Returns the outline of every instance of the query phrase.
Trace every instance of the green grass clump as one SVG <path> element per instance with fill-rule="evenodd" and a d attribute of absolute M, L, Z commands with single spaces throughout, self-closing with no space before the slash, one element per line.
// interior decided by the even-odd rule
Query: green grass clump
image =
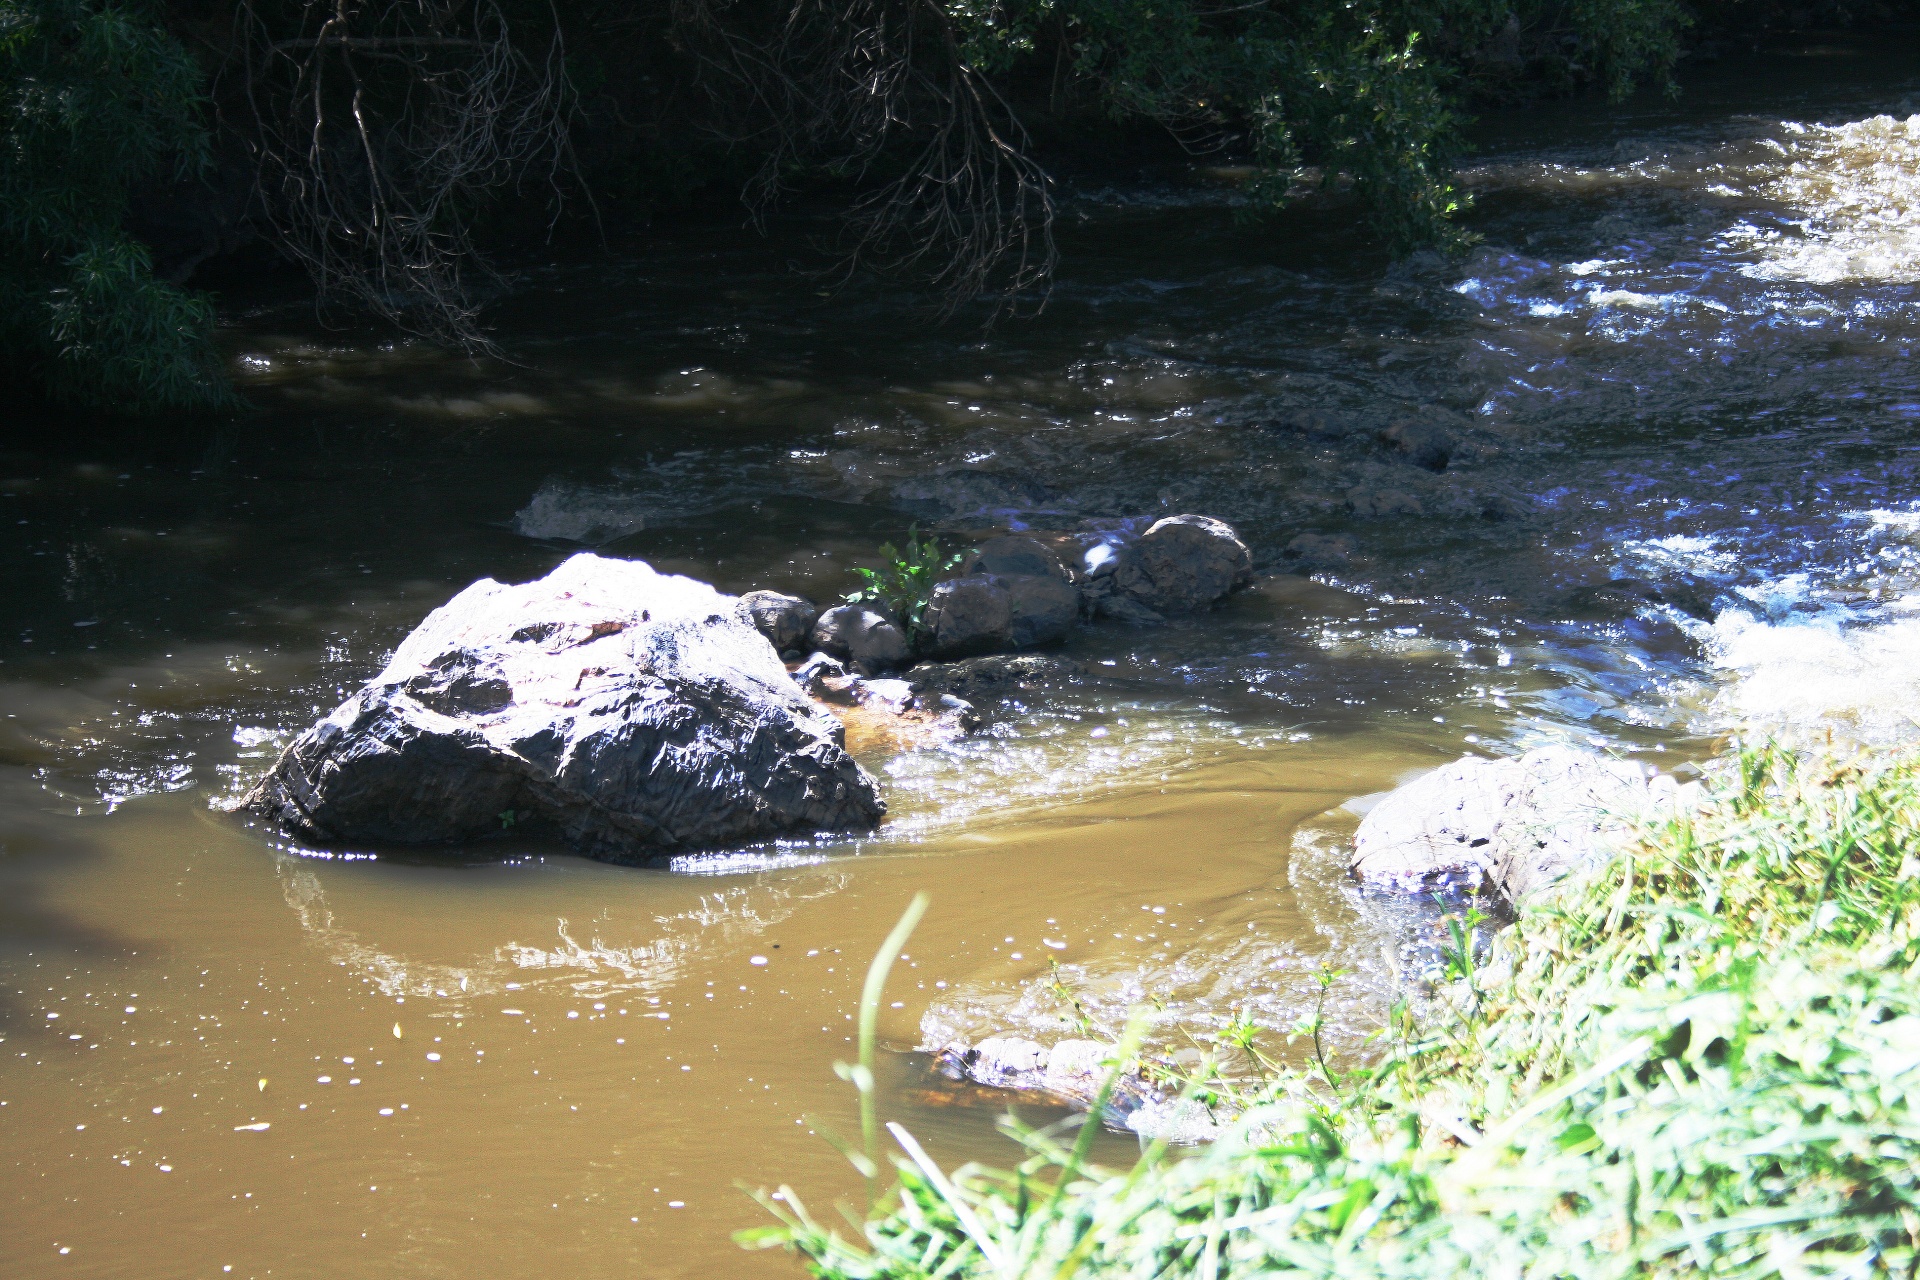
<path fill-rule="evenodd" d="M 1368 1067 L 1290 1072 L 1236 1099 L 1244 1111 L 1220 1142 L 1181 1160 L 1152 1148 L 1130 1172 L 1085 1169 L 1046 1132 L 1023 1132 L 1025 1159 L 1010 1171 L 968 1166 L 945 1176 L 911 1145 L 895 1189 L 849 1239 L 786 1199 L 782 1222 L 749 1242 L 794 1247 L 825 1277 L 1460 1277 L 1910 1277 L 1920 1271 L 1920 947 L 1915 906 L 1920 890 L 1920 755 L 1830 761 L 1770 747 L 1739 752 L 1696 805 L 1645 831 L 1603 865 L 1526 912 L 1496 944 L 1493 962 L 1453 984 L 1447 1000 L 1397 1006 Z"/>

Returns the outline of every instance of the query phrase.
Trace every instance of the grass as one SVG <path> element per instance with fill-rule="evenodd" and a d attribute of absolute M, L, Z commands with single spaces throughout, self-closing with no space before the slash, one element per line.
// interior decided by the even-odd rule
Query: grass
<path fill-rule="evenodd" d="M 1604 864 L 1523 914 L 1479 967 L 1462 946 L 1446 999 L 1396 1006 L 1366 1067 L 1278 1071 L 1229 1100 L 1242 1113 L 1221 1141 L 1181 1159 L 1152 1146 L 1129 1171 L 1087 1167 L 1085 1123 L 1071 1148 L 1064 1130 L 1007 1129 L 1020 1143 L 1013 1168 L 940 1171 L 899 1127 L 898 1183 L 846 1232 L 818 1220 L 794 1197 L 764 1201 L 782 1220 L 742 1242 L 797 1250 L 817 1275 L 845 1280 L 1220 1277 L 1596 1278 L 1622 1276 L 1914 1277 L 1920 1265 L 1920 755 L 1830 759 L 1769 746 L 1736 752 L 1695 807 L 1641 833 Z"/>

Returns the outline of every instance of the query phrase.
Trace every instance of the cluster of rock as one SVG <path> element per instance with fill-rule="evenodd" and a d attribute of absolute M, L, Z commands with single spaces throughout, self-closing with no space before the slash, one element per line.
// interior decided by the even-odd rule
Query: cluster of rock
<path fill-rule="evenodd" d="M 1516 905 L 1605 856 L 1611 841 L 1649 814 L 1676 803 L 1681 789 L 1671 776 L 1651 773 L 1634 763 L 1557 745 L 1505 760 L 1466 756 L 1392 791 L 1365 815 L 1357 832 L 1350 872 L 1363 882 L 1396 889 L 1491 889 Z"/>
<path fill-rule="evenodd" d="M 510 586 L 484 578 L 432 613 L 404 640 L 380 674 L 292 743 L 241 804 L 316 842 L 448 843 L 522 829 L 560 837 L 582 852 L 619 860 L 815 831 L 872 827 L 886 811 L 875 781 L 844 749 L 844 727 L 798 688 L 743 602 L 689 578 L 659 574 L 646 564 L 581 554 L 536 582 Z"/>
<path fill-rule="evenodd" d="M 1074 533 L 1001 535 L 982 542 L 962 561 L 959 576 L 935 585 L 916 634 L 910 635 L 902 620 L 875 604 L 845 604 L 821 610 L 802 598 L 769 591 L 752 592 L 744 598 L 756 624 L 787 660 L 797 660 L 810 651 L 823 653 L 868 676 L 901 667 L 917 656 L 941 660 L 1035 648 L 1062 641 L 1084 618 L 1109 618 L 1144 624 L 1207 608 L 1252 582 L 1249 551 L 1228 524 L 1202 515 L 1180 515 L 1161 519 L 1140 530 L 1138 521 L 1119 521 Z"/>

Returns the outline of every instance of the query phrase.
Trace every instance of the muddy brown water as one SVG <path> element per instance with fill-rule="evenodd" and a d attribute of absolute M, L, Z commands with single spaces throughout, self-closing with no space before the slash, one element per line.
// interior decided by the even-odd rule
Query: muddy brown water
<path fill-rule="evenodd" d="M 80 423 L 15 434 L 0 459 L 0 555 L 9 597 L 0 661 L 0 1245 L 8 1276 L 791 1275 L 791 1259 L 738 1251 L 728 1233 L 765 1220 L 739 1187 L 791 1186 L 822 1216 L 860 1187 L 820 1132 L 858 1129 L 842 1082 L 865 962 L 916 890 L 934 901 L 887 993 L 881 1104 L 946 1162 L 1011 1158 L 994 1122 L 1008 1099 L 934 1075 L 926 1052 L 955 1037 L 1111 1033 L 1137 1008 L 1172 1049 L 1245 1012 L 1283 1038 L 1331 964 L 1336 1048 L 1352 1052 L 1411 963 L 1425 908 L 1354 891 L 1339 846 L 1364 798 L 1454 755 L 1569 740 L 1681 768 L 1737 723 L 1903 737 L 1916 699 L 1920 244 L 1907 212 L 1920 179 L 1920 76 L 1888 55 L 1823 44 L 1698 79 L 1682 103 L 1567 112 L 1498 131 L 1470 172 L 1484 244 L 1463 262 L 1388 263 L 1351 238 L 1340 209 L 1304 209 L 1269 236 L 1232 226 L 1230 190 L 1155 179 L 1071 193 L 1069 269 L 1040 319 L 981 332 L 920 324 L 914 300 L 869 284 L 825 297 L 774 248 L 692 230 L 610 265 L 534 267 L 497 313 L 511 362 L 471 363 L 316 326 L 297 306 L 235 304 L 226 341 L 258 412 L 219 429 L 122 434 Z M 528 578 L 586 547 L 745 588 L 846 591 L 850 567 L 917 522 L 958 544 L 1008 522 L 1055 527 L 1187 509 L 1226 517 L 1247 535 L 1263 580 L 1217 613 L 1151 630 L 1090 626 L 1067 649 L 1083 674 L 996 708 L 992 731 L 950 748 L 866 751 L 894 809 L 880 832 L 618 868 L 502 837 L 457 850 L 307 849 L 223 809 L 285 740 L 362 679 L 417 619 L 475 577 Z M 1377 434 L 1406 418 L 1440 425 L 1456 445 L 1444 472 L 1415 467 Z"/>

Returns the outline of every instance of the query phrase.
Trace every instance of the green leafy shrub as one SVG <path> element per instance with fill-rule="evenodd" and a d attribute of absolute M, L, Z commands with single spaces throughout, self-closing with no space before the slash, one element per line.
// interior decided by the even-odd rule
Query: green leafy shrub
<path fill-rule="evenodd" d="M 208 140 L 200 122 L 199 72 L 182 46 L 127 5 L 79 0 L 0 0 L 0 348 L 55 401 L 133 412 L 227 406 L 233 398 L 212 351 L 212 310 L 206 301 L 154 277 L 149 253 L 120 228 L 132 185 L 171 166 L 185 170 L 204 162 Z"/>
<path fill-rule="evenodd" d="M 1920 757 L 1825 761 L 1770 748 L 1738 753 L 1703 803 L 1670 819 L 1518 921 L 1496 947 L 1496 960 L 1436 1016 L 1399 1005 L 1370 1066 L 1337 1073 L 1315 1065 L 1239 1095 L 1244 1112 L 1219 1143 L 1179 1161 L 1154 1148 L 1128 1173 L 1083 1170 L 1049 1133 L 1019 1132 L 1027 1157 L 1012 1171 L 967 1166 L 948 1177 L 910 1147 L 894 1192 L 851 1241 L 787 1199 L 782 1225 L 747 1242 L 796 1247 L 822 1277 L 1440 1277 L 1589 1278 L 1623 1276 L 1892 1277 L 1920 1272 Z"/>
<path fill-rule="evenodd" d="M 863 584 L 845 597 L 847 603 L 877 605 L 897 617 L 911 640 L 916 641 L 926 632 L 924 619 L 933 589 L 943 576 L 959 566 L 964 558 L 964 552 L 944 557 L 938 540 L 931 535 L 922 540 L 916 526 L 911 526 L 904 550 L 888 541 L 878 548 L 884 563 L 877 569 L 860 567 L 853 570 Z"/>

